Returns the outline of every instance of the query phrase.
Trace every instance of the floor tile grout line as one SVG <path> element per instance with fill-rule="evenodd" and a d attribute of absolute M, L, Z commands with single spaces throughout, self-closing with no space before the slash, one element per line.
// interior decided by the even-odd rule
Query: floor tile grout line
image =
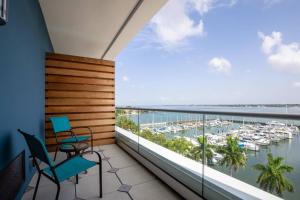
<path fill-rule="evenodd" d="M 119 176 L 118 175 L 116 171 L 115 173 L 114 173 L 117 178 L 119 181 L 122 186 L 123 184 Z M 134 200 L 130 193 L 128 192 L 130 191 L 126 192 L 130 199 L 133 200 Z M 109 164 L 112 169 L 113 167 L 109 160 L 106 161 L 109 163 Z M 105 149 L 104 151 L 102 151 L 103 156 L 106 157 L 104 153 Z"/>
<path fill-rule="evenodd" d="M 121 185 L 125 185 L 124 184 L 121 179 L 117 173 L 118 172 L 114 172 L 114 173 Z M 130 191 L 124 193 L 128 193 L 127 194 L 131 200 L 135 200 L 134 199 L 129 192 Z M 106 158 L 105 154 L 104 153 L 105 150 L 101 150 L 103 151 L 97 151 L 101 154 L 102 152 L 103 157 Z M 44 185 L 40 185 L 40 188 L 48 187 L 49 185 L 50 184 L 46 184 Z M 110 167 L 113 168 L 112 164 L 109 162 L 109 158 L 108 160 L 106 160 Z M 117 168 L 120 169 L 124 169 L 128 168 L 132 166 L 135 166 L 133 165 L 129 166 L 128 166 L 121 168 Z M 28 187 L 32 187 L 34 189 L 35 187 L 30 185 L 29 183 Z M 23 194 L 31 192 L 31 190 L 27 191 Z M 106 194 L 112 193 L 115 192 L 113 191 Z M 33 176 L 32 178 L 34 178 Z"/>
<path fill-rule="evenodd" d="M 134 166 L 138 166 L 140 164 L 135 164 L 131 165 L 119 168 L 117 169 L 126 169 Z"/>
<path fill-rule="evenodd" d="M 135 200 L 134 199 L 129 192 L 126 192 L 130 198 L 131 200 Z"/>

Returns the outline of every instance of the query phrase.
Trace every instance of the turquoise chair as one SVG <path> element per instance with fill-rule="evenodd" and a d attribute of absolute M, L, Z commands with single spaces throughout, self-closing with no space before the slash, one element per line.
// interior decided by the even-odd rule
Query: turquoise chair
<path fill-rule="evenodd" d="M 50 158 L 47 151 L 44 143 L 37 137 L 33 135 L 24 132 L 19 129 L 18 130 L 24 137 L 31 153 L 34 164 L 37 169 L 38 173 L 38 178 L 33 196 L 33 200 L 35 200 L 40 180 L 41 175 L 43 175 L 50 180 L 56 184 L 57 186 L 56 200 L 58 200 L 60 191 L 60 183 L 72 177 L 76 176 L 80 173 L 98 164 L 99 166 L 99 195 L 102 199 L 102 164 L 101 157 L 99 153 L 95 151 L 87 151 L 81 154 L 67 159 L 58 164 L 54 164 Z M 82 157 L 82 155 L 88 153 L 96 153 L 98 157 L 99 162 L 90 161 Z M 39 166 L 38 161 L 44 162 L 48 167 L 41 169 Z M 75 184 L 75 196 L 76 194 L 76 182 Z"/>
<path fill-rule="evenodd" d="M 90 135 L 91 136 L 78 136 L 73 132 L 74 128 L 71 127 L 69 120 L 67 116 L 57 116 L 55 117 L 51 117 L 49 118 L 51 122 L 53 130 L 56 140 L 56 148 L 54 158 L 54 162 L 56 159 L 57 153 L 59 146 L 60 145 L 68 143 L 73 143 L 84 142 L 90 140 L 91 142 L 91 149 L 93 152 L 93 135 L 92 130 L 88 127 L 78 127 L 81 128 L 85 128 L 89 131 Z M 58 134 L 66 132 L 67 132 L 71 133 L 71 137 L 67 137 L 69 138 L 59 140 L 57 136 Z"/>

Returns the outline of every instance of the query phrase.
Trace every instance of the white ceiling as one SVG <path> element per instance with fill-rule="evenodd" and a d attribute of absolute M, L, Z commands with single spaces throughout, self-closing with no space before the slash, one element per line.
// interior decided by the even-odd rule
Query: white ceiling
<path fill-rule="evenodd" d="M 97 58 L 101 58 L 111 42 L 112 42 L 117 33 L 138 2 L 138 0 L 39 0 L 53 46 L 56 53 L 61 53 L 66 54 Z M 140 5 L 130 20 L 118 36 L 113 44 L 104 57 L 104 59 L 113 60 L 120 52 L 124 47 L 167 1 L 168 0 L 144 0 Z"/>

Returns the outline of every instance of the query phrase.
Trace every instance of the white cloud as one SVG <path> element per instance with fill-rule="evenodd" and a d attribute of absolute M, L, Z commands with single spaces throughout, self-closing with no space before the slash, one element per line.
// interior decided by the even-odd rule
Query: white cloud
<path fill-rule="evenodd" d="M 232 65 L 231 64 L 228 60 L 222 57 L 216 57 L 212 58 L 209 62 L 209 65 L 211 70 L 219 73 L 229 74 L 231 70 Z"/>
<path fill-rule="evenodd" d="M 269 36 L 264 35 L 262 32 L 258 32 L 258 36 L 263 40 L 261 48 L 262 50 L 265 54 L 269 54 L 273 51 L 276 46 L 282 43 L 282 38 L 281 40 L 282 34 L 279 32 L 271 32 L 273 33 Z"/>
<path fill-rule="evenodd" d="M 204 24 L 202 20 L 200 20 L 197 22 L 190 18 L 187 11 L 186 6 L 187 1 L 183 0 L 170 0 L 151 21 L 153 29 L 157 37 L 159 43 L 163 45 L 164 47 L 168 47 L 173 46 L 178 44 L 188 37 L 196 36 L 200 36 L 204 34 Z"/>
<path fill-rule="evenodd" d="M 294 82 L 293 85 L 295 87 L 300 87 L 300 81 L 298 82 Z"/>
<path fill-rule="evenodd" d="M 267 61 L 274 67 L 279 68 L 277 69 L 293 72 L 300 72 L 300 48 L 299 43 L 295 43 L 295 42 L 287 44 L 288 43 L 283 43 L 282 38 L 282 33 L 280 32 L 274 32 L 273 31 L 271 35 L 266 35 L 262 32 L 258 32 L 258 36 L 262 39 L 262 44 L 261 48 L 263 53 L 267 56 Z"/>
<path fill-rule="evenodd" d="M 129 79 L 127 76 L 123 76 L 122 79 L 122 80 L 126 82 L 130 80 Z"/>
<path fill-rule="evenodd" d="M 153 17 L 151 21 L 150 26 L 154 33 L 156 37 L 156 41 L 163 47 L 169 49 L 172 47 L 183 44 L 185 43 L 186 39 L 193 37 L 200 37 L 205 35 L 204 27 L 204 23 L 201 17 L 210 10 L 217 7 L 224 6 L 230 6 L 234 5 L 237 0 L 178 0 L 169 0 L 165 6 Z M 192 18 L 190 13 L 195 13 L 199 15 Z"/>
<path fill-rule="evenodd" d="M 213 6 L 214 0 L 190 0 L 190 3 L 193 4 L 194 8 L 202 15 L 206 13 L 211 9 L 213 8 Z"/>

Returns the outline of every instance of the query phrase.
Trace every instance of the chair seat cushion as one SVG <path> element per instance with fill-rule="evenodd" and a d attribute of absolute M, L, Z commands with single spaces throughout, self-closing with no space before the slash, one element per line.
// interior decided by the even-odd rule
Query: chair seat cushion
<path fill-rule="evenodd" d="M 78 140 L 78 142 L 82 142 L 88 140 L 89 140 L 90 136 L 76 136 L 76 138 L 75 137 L 71 137 L 61 140 L 58 141 L 61 143 L 76 143 Z M 77 138 L 77 140 L 75 139 Z"/>
<path fill-rule="evenodd" d="M 72 177 L 79 173 L 97 165 L 97 163 L 93 161 L 88 160 L 79 156 L 77 156 L 72 158 L 55 168 L 55 172 L 60 183 L 61 182 L 70 178 L 71 177 Z M 44 172 L 50 176 L 54 177 L 49 167 L 42 170 L 44 171 Z"/>

